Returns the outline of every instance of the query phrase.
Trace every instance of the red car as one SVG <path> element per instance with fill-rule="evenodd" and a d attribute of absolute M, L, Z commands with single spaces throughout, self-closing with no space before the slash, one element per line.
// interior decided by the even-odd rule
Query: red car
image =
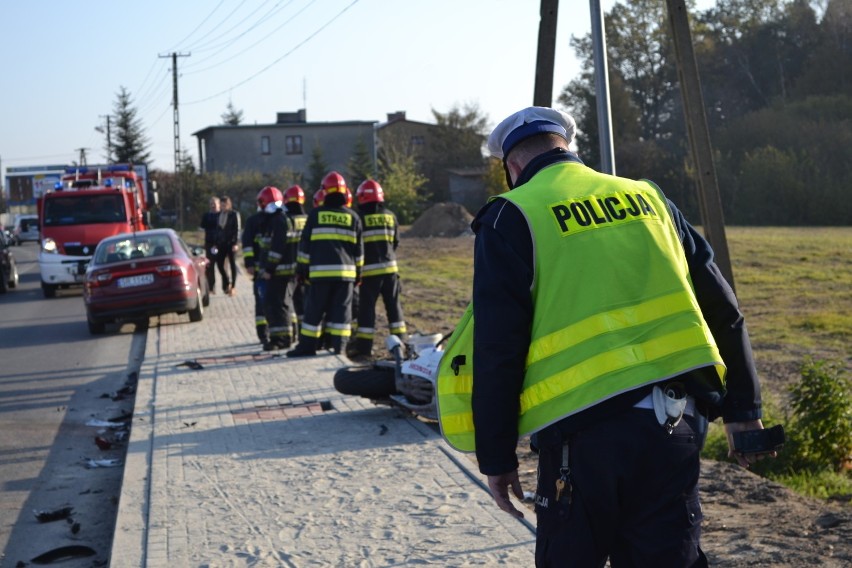
<path fill-rule="evenodd" d="M 189 313 L 190 322 L 202 321 L 204 307 L 209 306 L 209 288 L 206 276 L 207 259 L 201 246 L 191 248 L 171 229 L 155 229 L 108 237 L 99 243 L 87 268 L 84 286 L 84 295 L 89 331 L 93 334 L 104 334 L 106 323 L 124 320 L 141 319 L 168 313 Z"/>

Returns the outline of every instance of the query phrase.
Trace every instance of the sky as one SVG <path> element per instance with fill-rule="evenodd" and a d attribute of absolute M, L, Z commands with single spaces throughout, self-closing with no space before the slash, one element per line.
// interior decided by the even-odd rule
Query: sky
<path fill-rule="evenodd" d="M 177 53 L 180 146 L 197 161 L 197 140 L 192 133 L 220 123 L 229 103 L 243 113 L 243 124 L 274 124 L 277 113 L 306 109 L 307 121 L 385 121 L 388 113 L 405 110 L 408 120 L 434 122 L 432 109 L 444 113 L 457 106 L 476 105 L 492 126 L 513 112 L 532 104 L 539 22 L 539 0 L 150 0 L 141 3 L 118 0 L 4 0 L 0 5 L 0 21 L 5 22 L 0 37 L 0 166 L 6 167 L 63 164 L 78 160 L 84 147 L 88 164 L 105 162 L 106 133 L 98 132 L 114 109 L 120 87 L 126 88 L 150 143 L 151 167 L 173 171 L 175 142 L 171 53 Z M 554 80 L 554 104 L 561 89 L 581 72 L 569 39 L 591 33 L 590 1 L 564 0 L 559 5 Z M 616 0 L 599 0 L 606 12 Z M 712 0 L 698 0 L 699 9 L 712 5 Z"/>

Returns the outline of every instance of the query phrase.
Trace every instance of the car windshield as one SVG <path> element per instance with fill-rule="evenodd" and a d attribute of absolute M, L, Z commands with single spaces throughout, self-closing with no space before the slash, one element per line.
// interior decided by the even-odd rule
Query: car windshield
<path fill-rule="evenodd" d="M 139 235 L 107 239 L 101 242 L 98 246 L 94 256 L 95 264 L 107 264 L 132 259 L 142 259 L 156 257 L 163 257 L 171 255 L 174 251 L 171 239 L 165 235 Z"/>
<path fill-rule="evenodd" d="M 58 196 L 54 193 L 44 201 L 44 226 L 56 226 L 97 223 L 114 223 L 126 220 L 124 205 L 122 195 L 117 193 L 109 193 L 105 195 L 78 195 Z"/>

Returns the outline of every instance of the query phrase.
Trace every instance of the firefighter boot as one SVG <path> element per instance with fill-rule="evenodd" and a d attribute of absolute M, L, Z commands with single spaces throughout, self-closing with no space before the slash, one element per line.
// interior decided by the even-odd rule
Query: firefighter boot
<path fill-rule="evenodd" d="M 346 355 L 354 361 L 366 361 L 371 359 L 372 353 L 373 340 L 365 338 L 359 337 L 347 345 Z"/>
<path fill-rule="evenodd" d="M 332 335 L 330 342 L 330 350 L 335 354 L 340 354 L 344 352 L 347 342 L 345 338 L 341 336 L 337 335 Z"/>
<path fill-rule="evenodd" d="M 286 357 L 291 357 L 316 356 L 316 347 L 317 339 L 302 335 L 296 347 L 286 353 Z"/>

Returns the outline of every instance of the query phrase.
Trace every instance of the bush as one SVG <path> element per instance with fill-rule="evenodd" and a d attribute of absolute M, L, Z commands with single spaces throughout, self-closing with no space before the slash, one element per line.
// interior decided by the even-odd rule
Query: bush
<path fill-rule="evenodd" d="M 852 383 L 839 363 L 815 361 L 809 358 L 801 365 L 801 380 L 790 388 L 790 404 L 783 411 L 774 400 L 768 397 L 764 401 L 763 424 L 769 426 L 779 423 L 784 424 L 787 441 L 776 459 L 765 459 L 751 465 L 750 469 L 755 473 L 782 483 L 805 495 L 821 498 L 840 496 L 845 499 L 852 494 L 852 477 L 850 473 L 852 450 Z M 726 462 L 728 449 L 724 428 L 719 422 L 710 425 L 702 457 Z"/>

